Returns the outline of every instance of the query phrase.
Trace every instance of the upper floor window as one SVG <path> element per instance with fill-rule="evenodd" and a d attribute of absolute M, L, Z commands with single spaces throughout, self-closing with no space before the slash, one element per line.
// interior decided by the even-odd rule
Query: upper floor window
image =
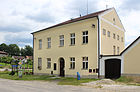
<path fill-rule="evenodd" d="M 40 39 L 39 42 L 39 49 L 43 48 L 42 47 L 42 39 Z"/>
<path fill-rule="evenodd" d="M 47 38 L 48 44 L 48 48 L 51 48 L 51 38 Z"/>
<path fill-rule="evenodd" d="M 60 40 L 60 46 L 64 46 L 64 35 L 61 35 L 59 36 Z"/>
<path fill-rule="evenodd" d="M 106 29 L 103 29 L 103 35 L 106 35 Z"/>
<path fill-rule="evenodd" d="M 38 58 L 38 69 L 41 70 L 42 68 L 42 58 Z"/>
<path fill-rule="evenodd" d="M 113 19 L 113 23 L 115 26 L 116 22 L 115 18 L 113 18 Z"/>
<path fill-rule="evenodd" d="M 71 33 L 73 34 L 70 34 L 70 39 L 71 43 L 69 44 L 74 45 L 75 45 L 75 33 Z"/>
<path fill-rule="evenodd" d="M 119 35 L 117 35 L 117 40 L 119 40 Z"/>
<path fill-rule="evenodd" d="M 113 46 L 113 53 L 115 56 L 116 52 L 116 46 Z"/>
<path fill-rule="evenodd" d="M 113 33 L 113 37 L 115 40 L 116 36 L 115 33 Z"/>
<path fill-rule="evenodd" d="M 119 47 L 117 47 L 117 54 L 119 55 L 120 54 L 119 49 Z"/>
<path fill-rule="evenodd" d="M 110 37 L 110 31 L 107 32 L 108 37 Z"/>
<path fill-rule="evenodd" d="M 83 69 L 88 69 L 88 57 L 84 57 L 82 58 L 83 60 Z"/>
<path fill-rule="evenodd" d="M 51 68 L 51 58 L 47 58 L 47 68 Z"/>
<path fill-rule="evenodd" d="M 122 43 L 124 40 L 122 36 L 121 39 Z"/>
<path fill-rule="evenodd" d="M 70 60 L 70 69 L 75 69 L 75 57 L 71 57 Z"/>
<path fill-rule="evenodd" d="M 83 34 L 83 41 L 84 45 L 86 43 L 88 43 L 88 31 L 84 31 Z"/>

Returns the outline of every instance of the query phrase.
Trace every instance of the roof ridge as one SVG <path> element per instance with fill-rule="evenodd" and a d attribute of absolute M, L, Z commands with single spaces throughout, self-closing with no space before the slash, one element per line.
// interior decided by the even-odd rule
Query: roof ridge
<path fill-rule="evenodd" d="M 72 19 L 62 22 L 52 26 L 45 28 L 35 32 L 31 33 L 32 34 L 45 30 L 55 27 L 67 24 L 75 22 L 86 19 L 96 17 L 100 14 L 108 10 L 113 9 L 111 8 L 107 8 L 109 9 L 105 9 L 100 11 L 95 12 L 82 16 Z"/>

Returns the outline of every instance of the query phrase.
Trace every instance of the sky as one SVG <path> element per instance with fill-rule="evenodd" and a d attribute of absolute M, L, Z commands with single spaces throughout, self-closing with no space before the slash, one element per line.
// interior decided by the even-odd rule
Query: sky
<path fill-rule="evenodd" d="M 109 8 L 113 7 L 115 8 L 117 12 L 126 31 L 125 34 L 125 45 L 127 46 L 137 38 L 140 34 L 140 21 L 139 23 L 140 17 L 139 19 L 140 13 L 140 0 L 5 0 L 0 0 L 0 43 L 13 44 L 17 44 L 21 47 L 23 47 L 26 45 L 31 45 L 32 47 L 32 32 L 37 31 L 41 29 L 46 28 L 55 24 L 57 24 L 70 19 L 73 18 L 79 17 L 80 13 L 82 16 L 87 14 L 87 1 L 88 1 L 88 13 L 92 13 L 97 11 L 106 9 L 106 4 Z"/>

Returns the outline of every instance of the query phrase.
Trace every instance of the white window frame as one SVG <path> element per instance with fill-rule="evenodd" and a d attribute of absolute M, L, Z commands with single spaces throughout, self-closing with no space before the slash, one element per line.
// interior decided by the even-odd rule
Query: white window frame
<path fill-rule="evenodd" d="M 124 40 L 122 36 L 121 39 L 122 43 Z"/>
<path fill-rule="evenodd" d="M 39 49 L 42 49 L 42 39 L 39 39 Z"/>
<path fill-rule="evenodd" d="M 47 58 L 47 69 L 51 68 L 51 58 Z"/>
<path fill-rule="evenodd" d="M 75 69 L 75 57 L 70 57 L 70 69 Z"/>
<path fill-rule="evenodd" d="M 116 46 L 113 46 L 113 53 L 115 56 L 116 52 Z"/>
<path fill-rule="evenodd" d="M 83 33 L 83 44 L 87 44 L 88 42 L 88 31 L 81 32 Z M 86 33 L 87 33 L 87 34 L 86 35 Z"/>
<path fill-rule="evenodd" d="M 38 58 L 38 69 L 41 70 L 42 68 L 42 58 Z"/>
<path fill-rule="evenodd" d="M 117 47 L 117 52 L 118 56 L 120 53 L 120 49 L 121 48 Z"/>
<path fill-rule="evenodd" d="M 75 33 L 71 33 L 70 36 L 70 45 L 75 45 Z"/>
<path fill-rule="evenodd" d="M 88 57 L 82 57 L 83 62 L 81 63 L 83 63 L 82 67 L 84 68 L 82 69 L 88 69 Z"/>
<path fill-rule="evenodd" d="M 110 31 L 107 32 L 108 37 L 110 37 Z"/>
<path fill-rule="evenodd" d="M 117 35 L 117 40 L 119 40 L 119 35 Z"/>
<path fill-rule="evenodd" d="M 103 29 L 103 35 L 106 35 L 106 29 Z"/>
<path fill-rule="evenodd" d="M 116 34 L 114 32 L 113 34 L 113 38 L 115 39 L 116 38 Z"/>
<path fill-rule="evenodd" d="M 60 35 L 59 37 L 60 41 L 60 46 L 64 46 L 64 35 Z"/>
<path fill-rule="evenodd" d="M 46 48 L 51 48 L 51 37 L 47 38 L 48 43 L 47 41 L 48 44 L 48 47 Z"/>

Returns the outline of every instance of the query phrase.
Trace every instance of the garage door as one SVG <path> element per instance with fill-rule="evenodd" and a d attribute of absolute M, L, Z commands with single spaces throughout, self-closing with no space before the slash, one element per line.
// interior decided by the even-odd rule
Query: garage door
<path fill-rule="evenodd" d="M 120 77 L 121 73 L 121 60 L 119 59 L 109 59 L 105 60 L 105 78 L 116 79 Z"/>

